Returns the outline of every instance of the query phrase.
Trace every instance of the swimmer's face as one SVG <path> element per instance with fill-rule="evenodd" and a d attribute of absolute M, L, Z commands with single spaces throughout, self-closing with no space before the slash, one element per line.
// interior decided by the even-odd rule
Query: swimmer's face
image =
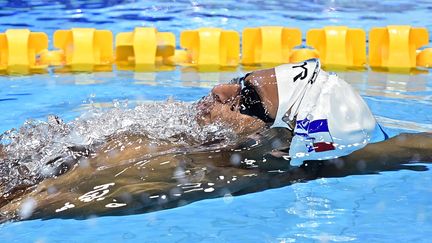
<path fill-rule="evenodd" d="M 198 107 L 199 111 L 198 120 L 202 125 L 218 122 L 231 127 L 236 133 L 243 134 L 251 133 L 265 126 L 266 122 L 270 122 L 274 118 L 277 108 L 273 105 L 277 103 L 277 89 L 275 81 L 273 68 L 254 72 L 244 78 L 242 82 L 238 81 L 227 84 L 221 84 L 214 87 L 208 96 L 198 102 Z"/>
<path fill-rule="evenodd" d="M 218 122 L 226 125 L 232 128 L 237 134 L 248 134 L 258 130 L 264 127 L 265 123 L 261 120 L 252 116 L 246 115 L 240 113 L 241 88 L 239 84 L 221 84 L 214 87 L 208 96 L 205 97 L 199 101 L 197 106 L 199 110 L 198 121 L 203 125 Z"/>

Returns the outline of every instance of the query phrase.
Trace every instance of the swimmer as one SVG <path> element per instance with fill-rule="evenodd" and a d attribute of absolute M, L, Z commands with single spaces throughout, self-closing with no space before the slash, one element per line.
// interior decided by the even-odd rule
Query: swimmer
<path fill-rule="evenodd" d="M 413 134 L 403 134 L 389 139 L 376 122 L 363 100 L 342 80 L 321 70 L 317 60 L 310 60 L 302 63 L 282 65 L 273 69 L 255 71 L 231 82 L 214 87 L 210 94 L 198 102 L 196 106 L 199 111 L 197 119 L 201 125 L 219 123 L 231 128 L 239 135 L 234 143 L 223 143 L 216 139 L 200 145 L 177 145 L 168 140 L 156 140 L 157 147 L 150 145 L 156 141 L 137 134 L 121 133 L 108 137 L 104 143 L 83 147 L 71 147 L 65 153 L 54 158 L 46 165 L 61 163 L 53 175 L 40 181 L 34 185 L 20 185 L 1 194 L 0 203 L 0 220 L 17 220 L 41 218 L 85 218 L 96 215 L 122 215 L 147 212 L 180 206 L 199 200 L 230 195 L 239 195 L 324 177 L 337 177 L 358 174 L 375 173 L 379 171 L 401 169 L 422 169 L 422 165 L 409 165 L 410 162 L 432 162 L 432 135 L 427 133 Z"/>
<path fill-rule="evenodd" d="M 292 134 L 280 140 L 289 140 L 289 147 L 276 149 L 271 152 L 277 157 L 284 158 L 288 162 L 272 166 L 268 163 L 261 165 L 276 169 L 292 165 L 300 166 L 304 161 L 333 159 L 346 156 L 346 158 L 357 157 L 362 153 L 370 160 L 382 161 L 383 154 L 390 157 L 396 162 L 407 161 L 411 159 L 430 160 L 432 149 L 430 145 L 430 134 L 402 134 L 391 140 L 375 119 L 365 102 L 353 89 L 350 85 L 333 74 L 329 74 L 320 69 L 320 63 L 318 59 L 311 59 L 301 63 L 281 65 L 275 68 L 256 71 L 247 74 L 243 77 L 234 79 L 229 84 L 222 84 L 213 88 L 210 94 L 202 99 L 197 105 L 201 110 L 200 123 L 205 124 L 215 122 L 222 122 L 240 134 L 249 134 L 264 128 L 283 128 Z M 348 155 L 364 147 L 364 152 L 359 151 L 354 157 Z"/>

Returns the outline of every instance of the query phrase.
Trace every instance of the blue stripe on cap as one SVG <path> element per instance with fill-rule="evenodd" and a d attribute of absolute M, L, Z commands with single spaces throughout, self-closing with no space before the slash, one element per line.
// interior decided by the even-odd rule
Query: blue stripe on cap
<path fill-rule="evenodd" d="M 308 133 L 328 132 L 329 132 L 328 124 L 327 119 L 321 119 L 319 120 L 315 120 L 310 122 L 308 129 Z"/>

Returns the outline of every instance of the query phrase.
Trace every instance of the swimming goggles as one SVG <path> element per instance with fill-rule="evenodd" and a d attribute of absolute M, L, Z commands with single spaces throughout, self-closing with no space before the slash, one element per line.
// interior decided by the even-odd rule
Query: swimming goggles
<path fill-rule="evenodd" d="M 270 118 L 267 111 L 263 106 L 261 99 L 253 85 L 246 81 L 246 78 L 252 73 L 248 73 L 243 77 L 235 78 L 230 81 L 231 84 L 238 84 L 241 86 L 240 97 L 240 108 L 239 110 L 241 114 L 243 114 L 258 118 L 262 120 L 267 123 L 275 120 Z"/>

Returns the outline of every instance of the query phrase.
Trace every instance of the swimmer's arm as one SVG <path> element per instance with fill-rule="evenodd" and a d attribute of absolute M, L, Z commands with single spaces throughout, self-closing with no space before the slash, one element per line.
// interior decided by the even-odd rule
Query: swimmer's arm
<path fill-rule="evenodd" d="M 402 134 L 382 142 L 370 144 L 360 150 L 356 151 L 349 155 L 336 159 L 325 161 L 311 161 L 311 163 L 322 162 L 321 170 L 319 176 L 327 176 L 347 174 L 369 173 L 392 169 L 404 164 L 412 162 L 425 162 L 432 163 L 432 133 L 418 133 L 416 134 Z M 264 155 L 264 159 L 260 160 L 255 163 L 259 169 L 266 170 L 283 170 L 290 169 L 290 162 L 284 159 L 289 155 L 281 151 L 273 151 Z"/>
<path fill-rule="evenodd" d="M 419 133 L 415 134 L 402 134 L 382 142 L 370 144 L 360 150 L 356 151 L 349 155 L 333 160 L 325 161 L 320 174 L 324 176 L 341 173 L 368 173 L 391 169 L 403 164 L 407 164 L 411 162 L 425 162 L 432 163 L 432 133 Z"/>

